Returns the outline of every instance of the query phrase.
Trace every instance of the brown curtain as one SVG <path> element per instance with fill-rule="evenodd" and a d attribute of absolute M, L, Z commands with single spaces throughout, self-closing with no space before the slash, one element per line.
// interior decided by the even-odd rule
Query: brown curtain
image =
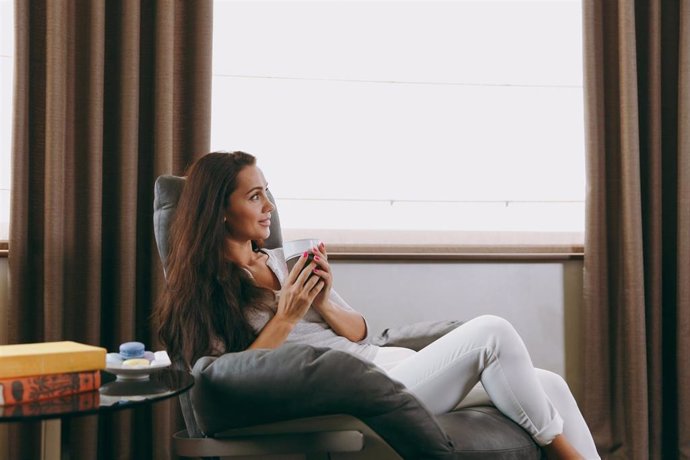
<path fill-rule="evenodd" d="M 152 347 L 159 347 L 148 320 L 162 284 L 162 272 L 153 241 L 152 224 L 153 183 L 160 173 L 181 173 L 190 161 L 209 150 L 212 22 L 212 1 L 118 0 L 16 0 L 16 69 L 13 158 L 13 177 L 10 242 L 11 298 L 8 321 L 10 343 L 69 340 L 99 345 L 113 351 L 123 341 L 140 340 Z M 63 440 L 72 447 L 71 458 L 170 458 L 171 433 L 181 426 L 176 399 L 147 409 L 71 419 L 62 423 Z M 35 458 L 39 452 L 37 426 L 32 424 L 9 424 L 9 445 L 0 447 L 0 458 Z"/>
<path fill-rule="evenodd" d="M 584 0 L 586 146 L 587 150 L 587 213 L 584 280 L 586 340 L 583 409 L 603 458 L 648 459 L 690 459 L 690 3 L 686 1 L 614 1 Z"/>

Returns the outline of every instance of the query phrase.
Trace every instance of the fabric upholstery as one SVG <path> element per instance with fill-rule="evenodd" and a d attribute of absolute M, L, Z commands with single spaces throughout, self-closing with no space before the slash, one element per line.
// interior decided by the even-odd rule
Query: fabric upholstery
<path fill-rule="evenodd" d="M 403 385 L 391 379 L 376 366 L 355 356 L 338 350 L 291 344 L 272 350 L 256 350 L 226 354 L 218 358 L 208 357 L 199 359 L 193 370 L 196 384 L 192 391 L 192 399 L 200 426 L 205 434 L 210 435 L 230 428 L 304 417 L 341 413 L 356 416 L 369 425 L 405 458 L 443 458 L 453 452 L 452 444 L 436 420 Z"/>
<path fill-rule="evenodd" d="M 479 407 L 470 407 L 437 416 L 436 419 L 454 444 L 454 450 L 463 460 L 482 459 L 510 460 L 527 459 L 538 459 L 543 456 L 541 450 L 519 425 L 509 420 L 495 407 L 483 406 Z"/>
<path fill-rule="evenodd" d="M 587 189 L 582 318 L 583 341 L 581 368 L 575 370 L 582 380 L 581 406 L 601 456 L 631 459 L 690 458 L 690 315 L 690 95 L 690 2 L 656 0 L 633 2 L 582 1 Z"/>
<path fill-rule="evenodd" d="M 12 136 L 12 193 L 0 192 L 11 199 L 12 216 L 9 231 L 11 296 L 1 302 L 0 343 L 24 343 L 71 340 L 117 350 L 120 343 L 136 340 L 155 346 L 157 339 L 150 326 L 151 312 L 164 281 L 151 239 L 151 207 L 154 179 L 161 174 L 177 173 L 210 148 L 213 21 L 213 0 L 177 1 L 18 1 L 14 3 L 14 27 L 5 27 L 10 2 L 1 1 L 3 50 L 6 36 L 14 36 L 13 118 L 5 117 L 11 84 L 6 79 L 6 57 L 2 58 L 3 115 L 2 120 L 3 159 L 10 152 L 5 140 Z M 65 419 L 62 433 L 72 458 L 171 458 L 169 438 L 182 421 L 175 413 L 176 404 L 172 399 L 133 411 Z M 41 428 L 39 423 L 0 423 L 0 459 L 40 458 L 41 454 Z M 9 172 L 2 163 L 3 190 L 9 186 Z"/>

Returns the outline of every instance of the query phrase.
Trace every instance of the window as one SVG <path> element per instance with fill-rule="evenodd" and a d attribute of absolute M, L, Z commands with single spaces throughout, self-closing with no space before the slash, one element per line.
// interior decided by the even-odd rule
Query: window
<path fill-rule="evenodd" d="M 234 1 L 215 1 L 212 150 L 244 150 L 256 155 L 279 205 L 283 228 L 341 229 L 582 232 L 584 227 L 584 131 L 582 85 L 581 1 Z"/>
<path fill-rule="evenodd" d="M 0 241 L 8 240 L 9 236 L 10 183 L 11 179 L 11 157 L 10 153 L 11 145 L 12 103 L 14 44 L 14 19 L 13 2 L 9 0 L 0 0 Z"/>

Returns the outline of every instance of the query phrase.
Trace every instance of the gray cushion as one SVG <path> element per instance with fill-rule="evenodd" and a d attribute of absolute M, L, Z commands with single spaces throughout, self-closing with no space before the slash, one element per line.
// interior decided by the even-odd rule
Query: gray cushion
<path fill-rule="evenodd" d="M 471 407 L 439 415 L 435 418 L 453 442 L 455 450 L 463 460 L 481 459 L 504 460 L 516 460 L 529 459 L 538 460 L 542 458 L 542 452 L 525 430 L 509 419 L 494 407 L 484 406 L 480 407 Z"/>
<path fill-rule="evenodd" d="M 371 427 L 404 458 L 453 458 L 455 450 L 449 438 L 433 416 L 402 384 L 391 379 L 376 366 L 353 355 L 337 350 L 290 344 L 274 350 L 255 350 L 226 354 L 218 358 L 203 357 L 195 365 L 193 371 L 196 383 L 192 390 L 192 398 L 200 427 L 208 436 L 230 428 L 304 417 L 341 413 L 355 416 Z"/>

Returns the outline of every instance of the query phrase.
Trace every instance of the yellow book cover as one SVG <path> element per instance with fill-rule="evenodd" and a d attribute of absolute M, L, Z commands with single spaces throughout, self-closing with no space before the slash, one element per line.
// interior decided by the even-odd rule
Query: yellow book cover
<path fill-rule="evenodd" d="M 70 341 L 54 342 L 5 345 L 0 345 L 0 378 L 6 378 L 61 373 L 65 373 L 104 369 L 106 364 L 106 349 Z"/>

